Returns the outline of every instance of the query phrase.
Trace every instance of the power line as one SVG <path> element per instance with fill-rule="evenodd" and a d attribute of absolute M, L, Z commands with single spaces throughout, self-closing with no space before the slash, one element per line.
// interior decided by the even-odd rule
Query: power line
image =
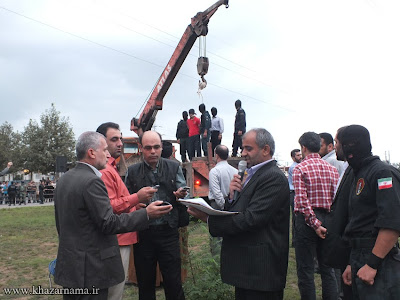
<path fill-rule="evenodd" d="M 164 69 L 164 67 L 158 64 L 145 59 L 140 58 L 124 51 L 119 50 L 110 46 L 105 45 L 87 38 L 78 35 L 59 28 L 49 24 L 43 22 L 15 11 L 7 8 L 1 5 L 0 8 L 4 10 L 42 25 L 53 29 L 74 37 L 96 45 L 109 50 L 128 56 L 135 59 L 139 60 Z M 239 92 L 236 92 L 227 88 L 222 87 L 216 84 L 208 83 L 208 84 L 242 96 L 260 102 L 267 103 L 285 110 L 290 111 L 290 109 L 279 106 L 280 105 L 273 104 L 268 101 L 263 100 L 250 96 L 244 94 Z M 192 76 L 180 72 L 177 74 L 193 79 L 197 81 L 199 79 Z M 231 72 L 235 72 L 226 68 L 225 69 Z M 219 66 L 223 69 L 225 67 Z M 146 98 L 145 102 L 148 100 Z M 241 75 L 245 77 L 247 76 Z M 249 78 L 253 80 L 255 79 Z"/>

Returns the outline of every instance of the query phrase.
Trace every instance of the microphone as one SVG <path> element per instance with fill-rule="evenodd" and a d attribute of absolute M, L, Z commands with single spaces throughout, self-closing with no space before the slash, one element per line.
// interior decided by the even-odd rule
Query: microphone
<path fill-rule="evenodd" d="M 238 168 L 238 174 L 240 177 L 241 182 L 243 179 L 244 174 L 247 167 L 247 164 L 245 160 L 241 160 L 239 163 Z M 234 193 L 233 201 L 236 201 L 238 197 L 240 192 L 236 190 Z"/>

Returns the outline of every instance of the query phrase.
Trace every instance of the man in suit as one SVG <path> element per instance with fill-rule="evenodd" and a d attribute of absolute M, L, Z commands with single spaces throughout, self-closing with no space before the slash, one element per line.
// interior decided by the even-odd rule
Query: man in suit
<path fill-rule="evenodd" d="M 63 287 L 73 291 L 77 289 L 83 290 L 85 295 L 64 294 L 63 299 L 107 299 L 108 288 L 125 280 L 124 272 L 121 260 L 116 233 L 135 231 L 147 228 L 149 224 L 149 219 L 157 218 L 171 211 L 171 206 L 160 206 L 163 201 L 157 201 L 143 209 L 130 213 L 114 214 L 110 202 L 104 182 L 100 178 L 101 174 L 98 170 L 104 169 L 110 156 L 104 136 L 95 132 L 85 132 L 78 139 L 76 147 L 76 153 L 78 161 L 76 167 L 63 175 L 58 182 L 55 192 L 55 216 L 57 229 L 59 237 L 59 244 L 55 274 L 55 282 Z"/>
<path fill-rule="evenodd" d="M 242 155 L 247 163 L 246 174 L 242 184 L 240 176 L 236 174 L 230 185 L 230 200 L 229 210 L 239 213 L 225 216 L 210 216 L 191 207 L 188 212 L 207 223 L 212 236 L 223 236 L 221 255 L 221 277 L 223 282 L 235 286 L 235 300 L 283 299 L 283 291 L 285 286 L 288 261 L 289 237 L 289 189 L 288 182 L 282 171 L 277 166 L 276 161 L 272 159 L 275 149 L 275 143 L 273 137 L 267 130 L 260 128 L 250 130 L 244 135 L 242 142 L 243 148 Z M 239 196 L 234 197 L 235 191 L 240 191 Z"/>

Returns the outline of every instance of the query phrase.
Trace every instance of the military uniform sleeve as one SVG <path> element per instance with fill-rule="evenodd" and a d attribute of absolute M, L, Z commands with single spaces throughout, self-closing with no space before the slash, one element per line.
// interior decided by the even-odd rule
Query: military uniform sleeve
<path fill-rule="evenodd" d="M 399 179 L 400 177 L 398 174 L 394 174 L 395 170 L 387 170 L 378 171 L 374 184 L 376 191 L 376 202 L 378 210 L 378 216 L 375 223 L 375 227 L 382 228 L 386 228 L 395 230 L 400 231 L 400 183 Z"/>

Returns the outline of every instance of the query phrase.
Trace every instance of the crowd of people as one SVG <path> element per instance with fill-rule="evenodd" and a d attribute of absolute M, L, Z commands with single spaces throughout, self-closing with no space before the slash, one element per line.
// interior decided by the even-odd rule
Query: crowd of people
<path fill-rule="evenodd" d="M 211 142 L 211 149 L 214 156 L 214 153 L 216 146 L 221 144 L 222 136 L 224 129 L 224 123 L 222 118 L 217 115 L 218 111 L 216 107 L 212 107 L 211 110 L 212 118 L 203 103 L 199 105 L 199 110 L 201 114 L 200 119 L 196 114 L 195 109 L 192 108 L 188 111 L 182 111 L 182 120 L 180 120 L 177 126 L 176 135 L 180 148 L 181 161 L 186 162 L 188 157 L 190 161 L 195 157 L 208 156 L 208 142 Z M 242 149 L 242 137 L 246 131 L 246 117 L 245 112 L 241 106 L 241 100 L 235 100 L 235 107 L 237 111 L 234 124 L 234 132 L 232 148 L 232 157 L 236 157 L 238 154 L 238 148 Z"/>
<path fill-rule="evenodd" d="M 76 167 L 65 174 L 59 180 L 55 197 L 56 224 L 59 235 L 59 246 L 55 282 L 67 288 L 99 288 L 96 299 L 121 299 L 128 270 L 130 253 L 132 244 L 140 300 L 155 299 L 156 265 L 161 271 L 166 299 L 171 300 L 185 299 L 181 278 L 181 261 L 178 229 L 189 224 L 189 214 L 207 223 L 212 238 L 210 242 L 211 253 L 219 258 L 222 281 L 235 287 L 235 300 L 283 299 L 288 265 L 290 217 L 292 211 L 292 245 L 295 249 L 298 283 L 301 299 L 316 299 L 315 271 L 322 277 L 322 299 L 400 299 L 400 254 L 398 242 L 400 227 L 400 171 L 372 155 L 370 137 L 367 129 L 357 124 L 339 128 L 334 139 L 329 133 L 305 132 L 299 139 L 299 148 L 290 152 L 293 162 L 286 177 L 273 158 L 275 151 L 275 143 L 270 131 L 260 128 L 237 132 L 241 142 L 233 142 L 240 148 L 247 168 L 239 172 L 228 164 L 229 150 L 225 145 L 217 144 L 213 150 L 216 166 L 209 172 L 209 202 L 214 209 L 235 212 L 224 216 L 207 214 L 192 207 L 187 209 L 176 200 L 187 196 L 187 188 L 180 163 L 162 154 L 164 145 L 160 134 L 154 131 L 145 131 L 139 138 L 143 160 L 129 167 L 124 183 L 116 170 L 116 160 L 122 152 L 122 137 L 118 124 L 108 122 L 100 125 L 95 132 L 85 132 L 78 139 L 76 147 L 78 162 Z M 202 134 L 205 139 L 212 132 L 203 126 Z M 78 299 L 73 295 L 64 295 L 64 299 Z M 201 105 L 200 111 L 205 112 L 205 107 Z M 191 118 L 196 117 L 190 109 Z"/>
<path fill-rule="evenodd" d="M 55 216 L 59 242 L 54 282 L 68 289 L 86 289 L 97 292 L 83 295 L 64 294 L 63 299 L 122 299 L 132 250 L 140 300 L 156 299 L 155 289 L 157 272 L 161 273 L 166 300 L 185 300 L 182 284 L 180 230 L 188 225 L 190 215 L 206 223 L 210 234 L 210 251 L 220 265 L 221 280 L 234 287 L 236 300 L 283 299 L 288 269 L 289 248 L 294 247 L 299 291 L 302 299 L 316 299 L 315 272 L 321 275 L 321 291 L 323 299 L 400 299 L 400 253 L 398 241 L 400 230 L 400 171 L 373 155 L 369 132 L 364 126 L 350 125 L 339 128 L 334 136 L 329 133 L 304 132 L 298 139 L 299 147 L 290 152 L 293 163 L 285 174 L 274 159 L 275 142 L 271 133 L 263 128 L 246 129 L 246 115 L 237 99 L 232 156 L 242 156 L 238 171 L 229 164 L 230 149 L 221 143 L 224 125 L 215 107 L 208 113 L 204 104 L 198 106 L 202 117 L 197 117 L 194 108 L 182 113 L 182 120 L 178 123 L 176 136 L 181 146 L 182 163 L 197 156 L 208 155 L 208 147 L 210 141 L 215 166 L 210 170 L 208 202 L 214 210 L 223 210 L 229 213 L 208 214 L 192 206 L 188 208 L 177 201 L 190 195 L 180 161 L 170 159 L 172 149 L 156 131 L 146 131 L 139 135 L 139 145 L 143 160 L 130 166 L 123 181 L 117 170 L 117 161 L 123 151 L 122 135 L 118 123 L 107 122 L 79 136 L 76 145 L 77 165 L 60 177 L 54 192 Z M 2 183 L 2 197 L 6 194 L 8 205 L 23 204 L 29 201 L 44 202 L 46 182 L 38 184 Z M 7 173 L 11 163 L 1 173 Z"/>
<path fill-rule="evenodd" d="M 54 196 L 55 182 L 48 179 L 43 179 L 38 183 L 31 181 L 29 182 L 22 180 L 3 181 L 0 185 L 0 204 L 4 204 L 9 206 L 14 205 L 25 205 L 28 203 L 37 203 L 42 204 L 45 202 L 52 202 Z M 2 174 L 7 174 L 9 168 L 7 168 L 6 172 Z"/>

